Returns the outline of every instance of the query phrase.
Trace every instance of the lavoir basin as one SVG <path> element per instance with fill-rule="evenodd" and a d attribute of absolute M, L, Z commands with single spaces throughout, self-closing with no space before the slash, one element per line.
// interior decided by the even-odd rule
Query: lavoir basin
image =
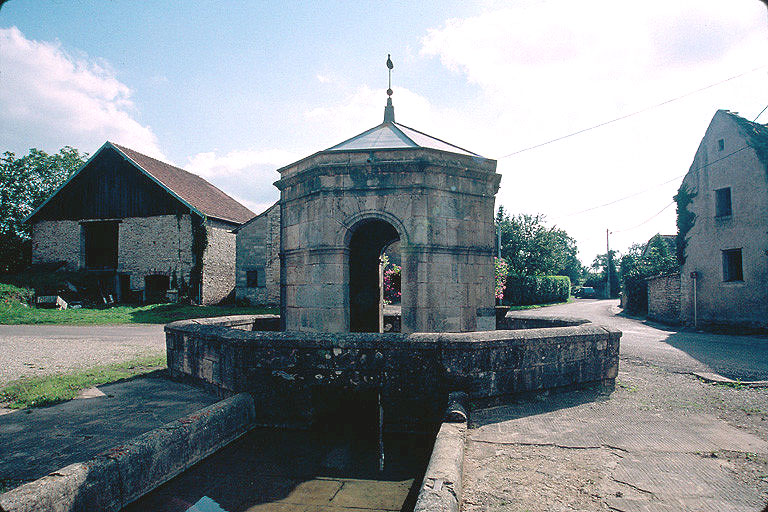
<path fill-rule="evenodd" d="M 432 446 L 433 436 L 426 434 L 405 434 L 387 433 L 384 437 L 385 462 L 383 472 L 379 468 L 378 436 L 369 429 L 316 429 L 299 431 L 257 428 L 127 507 L 124 512 L 154 511 L 169 512 L 245 512 L 266 511 L 285 512 L 310 510 L 333 512 L 397 511 L 413 509 Z"/>

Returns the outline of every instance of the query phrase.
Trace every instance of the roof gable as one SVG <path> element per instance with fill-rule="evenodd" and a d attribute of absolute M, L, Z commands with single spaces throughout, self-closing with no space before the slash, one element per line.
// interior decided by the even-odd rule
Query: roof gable
<path fill-rule="evenodd" d="M 102 201 L 97 200 L 91 207 L 79 213 L 87 218 L 93 218 L 154 215 L 188 209 L 201 216 L 210 217 L 237 224 L 242 224 L 254 216 L 253 212 L 205 180 L 191 173 L 119 145 L 106 142 L 96 153 L 45 200 L 24 222 L 29 222 L 43 210 L 52 210 L 61 216 L 62 204 L 75 200 L 71 194 L 77 195 L 79 200 L 84 197 L 100 197 Z M 127 187 L 126 191 L 140 185 L 125 174 L 127 169 L 134 169 L 150 188 L 145 189 L 144 207 L 136 207 L 134 194 L 129 198 L 114 187 Z M 175 205 L 159 206 L 164 200 L 170 194 Z M 94 176 L 99 185 L 83 188 L 83 183 L 94 184 Z M 124 176 L 118 186 L 114 176 Z M 101 204 L 105 199 L 110 206 L 106 207 Z M 103 173 L 115 175 L 110 178 Z M 81 176 L 88 180 L 84 183 Z M 70 216 L 76 213 L 67 212 Z"/>

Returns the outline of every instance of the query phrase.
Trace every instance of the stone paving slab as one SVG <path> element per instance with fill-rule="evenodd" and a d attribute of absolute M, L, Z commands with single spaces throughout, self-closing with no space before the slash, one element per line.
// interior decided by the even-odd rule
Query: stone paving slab
<path fill-rule="evenodd" d="M 69 401 L 49 407 L 22 410 L 0 416 L 0 482 L 7 487 L 33 480 L 73 463 L 84 461 L 103 451 L 218 401 L 217 397 L 194 387 L 165 378 L 163 371 L 121 382 L 97 387 L 104 396 Z"/>
<path fill-rule="evenodd" d="M 496 509 L 515 511 L 598 511 L 613 510 L 626 512 L 709 511 L 761 511 L 768 500 L 768 477 L 765 462 L 768 451 L 768 442 L 755 430 L 736 427 L 708 412 L 694 412 L 690 409 L 703 407 L 692 391 L 707 385 L 688 376 L 667 374 L 667 382 L 658 382 L 660 370 L 625 364 L 619 378 L 624 387 L 609 395 L 593 391 L 576 392 L 550 396 L 528 402 L 472 412 L 464 465 L 466 486 L 462 506 L 463 512 L 477 512 Z M 730 389 L 731 393 L 758 393 L 758 390 Z M 681 386 L 668 388 L 668 381 Z M 713 387 L 714 397 L 721 391 Z"/>
<path fill-rule="evenodd" d="M 503 408 L 479 413 L 472 421 L 490 421 L 491 417 L 503 418 L 506 412 L 514 411 L 514 415 L 525 414 L 522 418 L 490 424 L 472 431 L 471 439 L 477 441 L 502 442 L 524 444 L 547 444 L 575 448 L 583 448 L 607 446 L 627 451 L 639 449 L 658 452 L 670 451 L 681 452 L 708 452 L 720 450 L 729 450 L 768 454 L 768 442 L 707 415 L 690 413 L 677 417 L 664 416 L 655 411 L 639 411 L 621 407 L 617 404 L 605 401 L 548 412 L 539 404 L 526 404 L 512 408 Z"/>

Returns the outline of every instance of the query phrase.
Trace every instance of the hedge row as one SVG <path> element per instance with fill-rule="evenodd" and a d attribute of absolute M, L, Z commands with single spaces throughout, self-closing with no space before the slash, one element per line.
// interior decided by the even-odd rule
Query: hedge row
<path fill-rule="evenodd" d="M 624 281 L 624 292 L 626 297 L 626 301 L 624 307 L 625 311 L 635 314 L 646 315 L 648 312 L 648 285 L 645 277 L 627 277 Z"/>
<path fill-rule="evenodd" d="M 568 300 L 571 292 L 570 283 L 570 279 L 566 276 L 529 276 L 523 277 L 509 276 L 506 282 L 503 303 L 510 306 L 540 304 L 558 302 L 564 302 Z"/>

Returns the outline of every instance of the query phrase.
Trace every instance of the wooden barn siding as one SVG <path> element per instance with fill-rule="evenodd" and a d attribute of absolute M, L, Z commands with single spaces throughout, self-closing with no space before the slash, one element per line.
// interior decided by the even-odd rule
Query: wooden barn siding
<path fill-rule="evenodd" d="M 159 215 L 189 213 L 189 209 L 171 195 L 163 188 L 145 175 L 113 149 L 107 147 L 98 157 L 91 161 L 85 169 L 54 196 L 37 215 L 37 220 L 111 219 L 130 217 L 145 217 Z"/>

